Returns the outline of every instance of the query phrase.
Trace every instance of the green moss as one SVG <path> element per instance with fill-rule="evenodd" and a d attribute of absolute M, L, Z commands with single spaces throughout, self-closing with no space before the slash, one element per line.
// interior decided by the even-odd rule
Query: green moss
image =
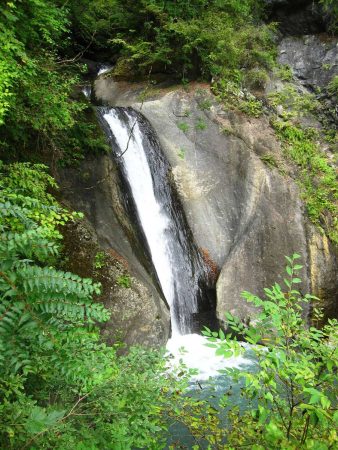
<path fill-rule="evenodd" d="M 177 125 L 180 130 L 185 133 L 188 132 L 189 128 L 189 125 L 185 122 L 179 122 L 181 123 L 177 123 L 179 124 Z"/>
<path fill-rule="evenodd" d="M 269 153 L 264 155 L 260 158 L 268 167 L 273 168 L 277 168 L 278 166 L 278 164 L 275 158 L 272 154 Z"/>
<path fill-rule="evenodd" d="M 116 282 L 120 287 L 129 288 L 131 287 L 131 279 L 129 275 L 122 275 L 116 279 Z"/>
<path fill-rule="evenodd" d="M 334 169 L 330 164 L 326 155 L 322 152 L 318 143 L 318 131 L 311 128 L 304 129 L 296 125 L 289 121 L 277 120 L 272 123 L 278 135 L 282 142 L 286 156 L 291 160 L 296 163 L 299 168 L 299 183 L 306 206 L 308 214 L 313 223 L 317 224 L 325 230 L 332 241 L 338 243 L 338 210 L 337 206 L 338 194 L 338 187 L 336 173 Z"/>
<path fill-rule="evenodd" d="M 268 98 L 271 105 L 275 108 L 278 106 L 281 106 L 287 110 L 290 117 L 298 117 L 302 116 L 306 113 L 313 113 L 317 111 L 319 107 L 319 103 L 313 94 L 298 91 L 293 85 L 287 84 L 284 89 L 278 92 L 274 92 L 269 94 Z"/>
<path fill-rule="evenodd" d="M 202 131 L 206 129 L 207 127 L 207 126 L 204 120 L 200 118 L 197 121 L 196 125 L 195 123 L 195 128 L 198 130 Z"/>
<path fill-rule="evenodd" d="M 178 152 L 178 154 L 179 158 L 183 160 L 185 157 L 185 150 L 184 148 L 180 148 Z"/>

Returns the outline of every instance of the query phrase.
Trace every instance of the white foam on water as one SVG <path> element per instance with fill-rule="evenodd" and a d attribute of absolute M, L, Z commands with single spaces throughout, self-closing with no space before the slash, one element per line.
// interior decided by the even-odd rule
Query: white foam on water
<path fill-rule="evenodd" d="M 199 374 L 192 376 L 192 381 L 200 380 L 202 381 L 220 375 L 219 371 L 228 368 L 239 368 L 253 364 L 253 361 L 242 356 L 235 356 L 228 358 L 215 355 L 215 348 L 211 348 L 206 346 L 208 342 L 206 337 L 196 334 L 189 334 L 185 335 L 176 335 L 169 339 L 166 347 L 168 351 L 172 356 L 170 360 L 170 367 L 173 368 L 178 367 L 181 361 L 188 369 L 197 369 Z M 247 348 L 247 343 L 242 345 Z"/>

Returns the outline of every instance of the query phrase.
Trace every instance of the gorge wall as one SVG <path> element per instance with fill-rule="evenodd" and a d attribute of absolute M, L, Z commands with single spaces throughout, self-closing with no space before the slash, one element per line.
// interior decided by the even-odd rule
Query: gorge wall
<path fill-rule="evenodd" d="M 285 161 L 280 144 L 269 122 L 269 111 L 260 118 L 254 118 L 227 108 L 215 101 L 208 85 L 200 84 L 191 85 L 188 90 L 163 84 L 156 87 L 141 83 L 117 82 L 104 73 L 94 83 L 96 101 L 109 106 L 130 106 L 146 117 L 157 134 L 164 153 L 171 167 L 171 175 L 168 180 L 177 192 L 194 240 L 214 271 L 217 293 L 217 315 L 221 323 L 227 310 L 246 320 L 253 314 L 252 308 L 241 298 L 241 291 L 246 290 L 261 295 L 264 288 L 275 282 L 282 282 L 286 256 L 296 252 L 302 256 L 301 293 L 311 291 L 320 298 L 328 316 L 337 315 L 337 251 L 326 236 L 310 223 L 306 214 L 294 168 Z M 130 329 L 130 343 L 164 344 L 169 334 L 168 307 L 158 287 L 147 256 L 143 250 L 131 216 L 127 214 L 129 200 L 120 177 L 116 161 L 109 154 L 85 162 L 79 171 L 67 170 L 61 176 L 61 183 L 68 202 L 76 209 L 83 210 L 94 228 L 101 246 L 128 261 L 128 269 L 135 279 L 135 284 L 112 303 L 116 313 L 110 325 Z M 293 86 L 310 91 L 325 86 L 337 71 L 338 61 L 338 40 L 319 36 L 285 37 L 279 45 L 279 61 L 293 69 Z M 262 96 L 283 88 L 283 83 L 272 76 Z M 121 310 L 131 315 L 126 326 L 123 322 Z M 272 157 L 278 167 L 267 164 Z M 302 120 L 315 120 L 303 116 Z M 334 123 L 336 116 L 329 119 Z M 316 120 L 314 126 L 321 126 Z"/>

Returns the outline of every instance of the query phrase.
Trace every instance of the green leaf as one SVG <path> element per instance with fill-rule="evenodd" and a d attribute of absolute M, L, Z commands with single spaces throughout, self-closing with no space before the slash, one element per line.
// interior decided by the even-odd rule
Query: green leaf
<path fill-rule="evenodd" d="M 291 288 L 291 286 L 290 282 L 286 279 L 284 277 L 284 282 L 287 287 L 290 288 Z"/>
<path fill-rule="evenodd" d="M 271 402 L 273 402 L 273 394 L 272 396 L 271 392 L 267 392 L 265 395 L 265 399 Z"/>
<path fill-rule="evenodd" d="M 46 413 L 44 408 L 34 407 L 32 410 L 30 415 L 27 419 L 25 426 L 27 430 L 30 434 L 35 434 L 40 432 L 55 425 L 64 415 L 66 411 L 53 411 L 49 413 Z"/>
<path fill-rule="evenodd" d="M 266 432 L 265 431 L 266 439 L 270 442 L 271 442 L 275 443 L 280 440 L 284 437 L 284 434 L 276 424 L 277 423 L 275 423 L 271 421 L 269 424 L 267 424 L 265 428 Z"/>
<path fill-rule="evenodd" d="M 210 336 L 211 335 L 211 331 L 208 327 L 204 326 L 204 330 L 202 330 L 202 334 L 206 336 Z"/>
<path fill-rule="evenodd" d="M 223 342 L 225 339 L 225 335 L 222 329 L 220 329 L 219 332 L 219 337 Z"/>
<path fill-rule="evenodd" d="M 334 412 L 332 419 L 333 417 L 333 421 L 337 424 L 338 424 L 338 410 L 336 412 L 335 410 L 335 414 Z"/>
<path fill-rule="evenodd" d="M 292 283 L 297 284 L 302 282 L 303 281 L 299 278 L 293 278 L 292 281 Z"/>

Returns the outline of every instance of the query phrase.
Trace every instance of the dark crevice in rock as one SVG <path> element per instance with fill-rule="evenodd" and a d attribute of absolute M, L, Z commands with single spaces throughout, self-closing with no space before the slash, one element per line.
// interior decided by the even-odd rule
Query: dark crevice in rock
<path fill-rule="evenodd" d="M 324 13 L 322 7 L 317 3 L 312 0 L 267 0 L 268 18 L 270 21 L 278 23 L 280 32 L 284 35 L 292 35 L 297 36 L 309 34 L 315 34 L 327 31 L 329 22 L 329 18 Z"/>

